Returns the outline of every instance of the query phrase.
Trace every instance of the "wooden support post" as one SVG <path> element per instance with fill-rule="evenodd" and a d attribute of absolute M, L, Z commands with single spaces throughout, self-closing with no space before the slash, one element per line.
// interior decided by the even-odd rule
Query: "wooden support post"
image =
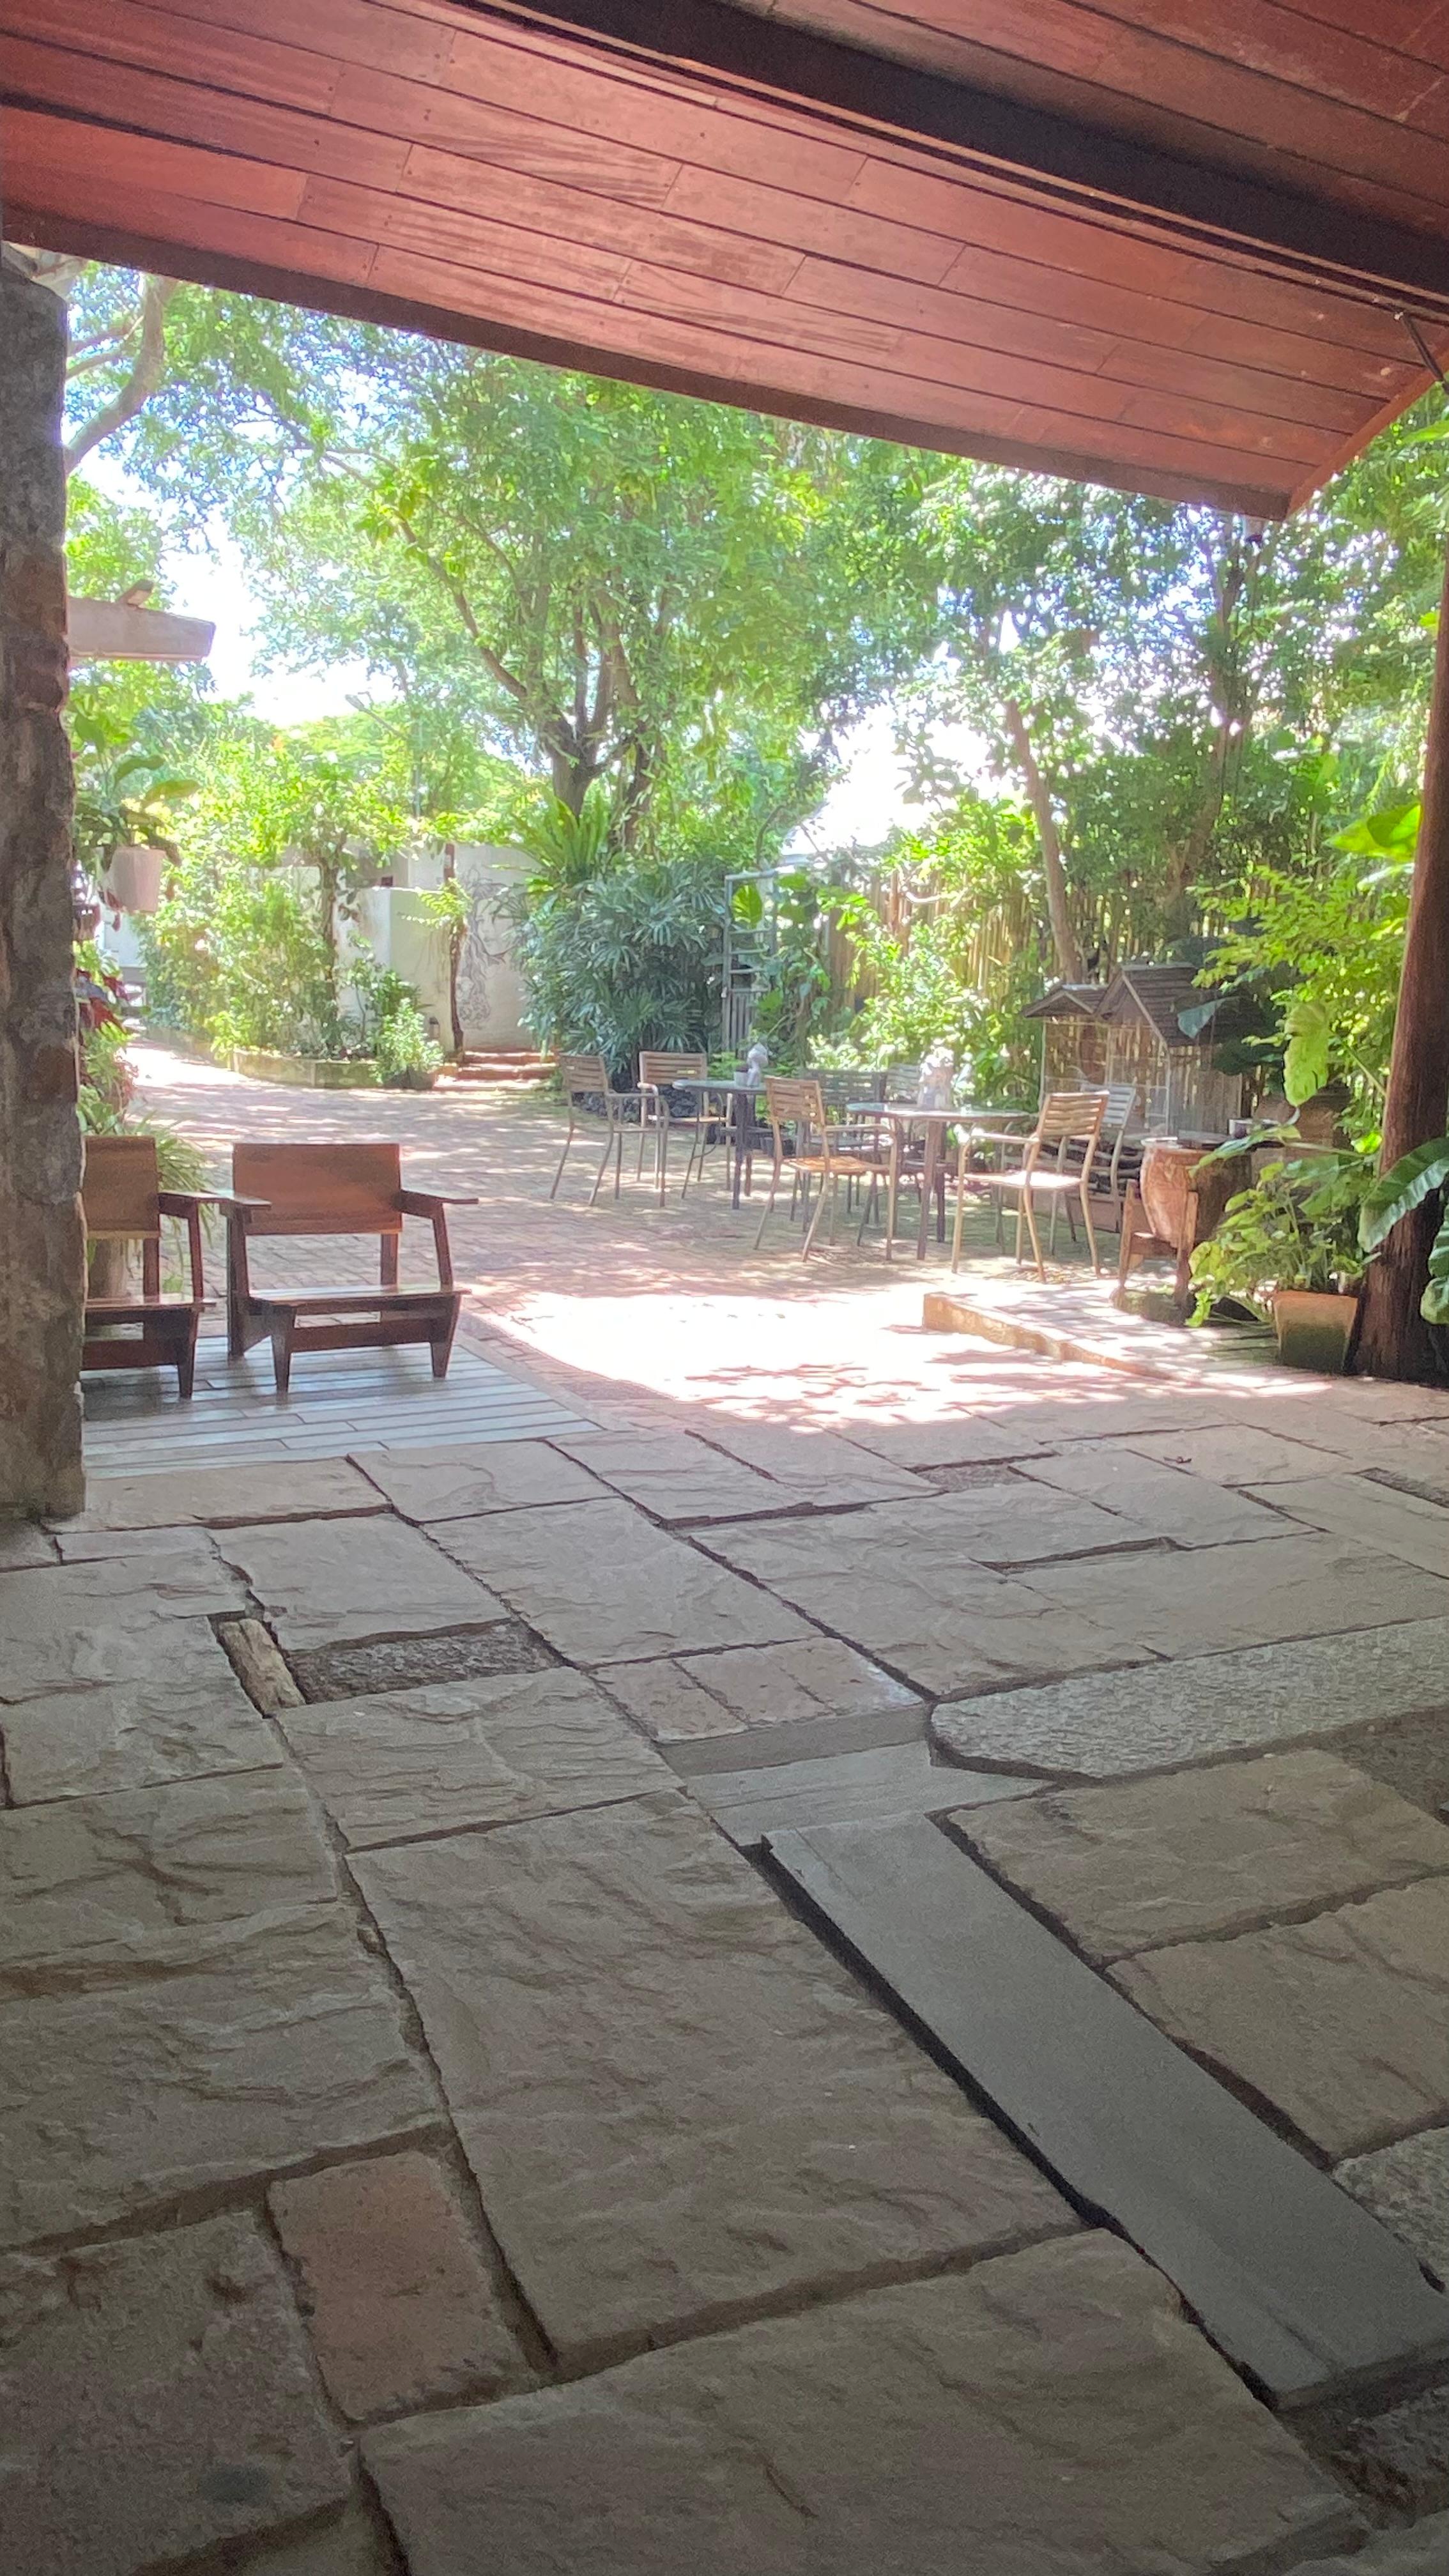
<path fill-rule="evenodd" d="M 49 290 L 10 264 L 0 249 L 0 1515 L 77 1512 L 83 1504 L 79 1386 L 85 1280 L 75 1007 L 72 988 L 71 765 L 62 719 L 67 680 L 64 538 L 65 501 L 60 426 L 66 344 L 64 308 Z"/>
<path fill-rule="evenodd" d="M 1421 817 L 1385 1109 L 1382 1167 L 1445 1131 L 1449 1118 L 1449 569 L 1446 565 L 1427 740 Z M 1418 1313 L 1438 1212 L 1434 1201 L 1396 1226 L 1368 1273 L 1352 1364 L 1360 1374 L 1428 1382 L 1445 1374 L 1434 1334 Z"/>

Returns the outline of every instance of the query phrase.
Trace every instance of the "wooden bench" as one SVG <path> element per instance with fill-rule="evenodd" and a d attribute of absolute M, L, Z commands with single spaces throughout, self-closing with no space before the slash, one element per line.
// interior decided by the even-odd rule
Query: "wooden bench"
<path fill-rule="evenodd" d="M 198 1328 L 205 1300 L 200 1214 L 211 1195 L 162 1190 L 155 1139 L 146 1135 L 88 1136 L 81 1198 L 88 1245 L 141 1243 L 142 1293 L 87 1293 L 81 1369 L 104 1370 L 175 1366 L 180 1397 L 192 1396 Z M 186 1225 L 191 1288 L 189 1296 L 162 1294 L 160 1264 L 161 1218 L 174 1217 Z"/>
<path fill-rule="evenodd" d="M 277 1393 L 288 1392 L 293 1353 L 427 1343 L 435 1379 L 446 1377 L 462 1295 L 454 1286 L 446 1214 L 449 1205 L 475 1205 L 477 1200 L 404 1190 L 399 1146 L 380 1142 L 359 1144 L 237 1144 L 233 1151 L 233 1194 L 228 1206 L 228 1352 L 235 1359 L 264 1337 L 271 1340 Z M 342 1235 L 376 1236 L 379 1240 L 379 1284 L 376 1290 L 258 1290 L 249 1279 L 248 1247 L 252 1239 L 278 1236 L 327 1237 Z M 432 1223 L 438 1274 L 437 1287 L 404 1290 L 397 1283 L 402 1222 L 411 1215 Z"/>

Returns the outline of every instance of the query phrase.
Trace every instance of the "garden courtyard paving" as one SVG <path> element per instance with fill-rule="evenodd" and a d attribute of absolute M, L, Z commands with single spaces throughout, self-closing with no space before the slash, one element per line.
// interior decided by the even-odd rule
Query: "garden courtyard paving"
<path fill-rule="evenodd" d="M 479 1098 L 290 1095 L 151 1055 L 150 1101 L 218 1153 L 237 1134 L 398 1134 L 416 1185 L 479 1193 L 454 1230 L 470 1344 L 595 1428 L 524 1440 L 342 1445 L 334 1458 L 96 1478 L 84 1520 L 0 1541 L 0 2562 L 32 2576 L 744 2576 L 1341 2576 L 1442 2576 L 1449 2563 L 1449 2334 L 1434 2293 L 1449 2256 L 1449 1403 L 1431 1392 L 1200 1370 L 1155 1383 L 921 1331 L 922 1270 L 848 1241 L 803 1275 L 787 1225 L 761 1258 L 716 1178 L 660 1210 L 639 1185 L 585 1213 L 584 1162 L 547 1204 L 559 1124 L 546 1109 Z M 1000 1893 L 1112 2012 L 1143 2017 L 1352 2221 L 1365 2277 L 1388 2283 L 1361 2367 L 1295 2320 L 1320 2362 L 1300 2402 L 1275 2410 L 1194 2319 L 1153 2234 L 1082 2198 L 984 2089 L 968 2093 L 788 1885 L 778 1852 L 905 1816 Z"/>

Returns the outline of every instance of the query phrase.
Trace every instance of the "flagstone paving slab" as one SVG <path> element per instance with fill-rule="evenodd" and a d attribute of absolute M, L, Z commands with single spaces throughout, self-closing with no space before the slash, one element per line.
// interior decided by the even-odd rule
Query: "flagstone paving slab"
<path fill-rule="evenodd" d="M 1335 2168 L 1335 2179 L 1412 2247 L 1445 2284 L 1449 2284 L 1449 2126 L 1426 2131 L 1377 2152 L 1345 2160 Z"/>
<path fill-rule="evenodd" d="M 880 1717 L 899 1720 L 901 1741 L 923 1730 L 923 1704 L 919 1695 L 834 1638 L 816 1636 L 795 1644 L 737 1648 L 618 1669 L 608 1686 L 659 1742 L 682 1742 L 742 1731 L 756 1732 Z"/>
<path fill-rule="evenodd" d="M 124 1964 L 137 1955 L 186 1954 L 191 1926 L 239 1921 L 278 1908 L 331 1904 L 337 1896 L 336 1870 L 299 1778 L 281 1767 L 0 1811 L 0 1984 L 21 1991 L 40 1973 Z"/>
<path fill-rule="evenodd" d="M 1279 1483 L 1267 1489 L 1280 1509 L 1302 1523 L 1349 1538 L 1437 1575 L 1449 1575 L 1449 1510 L 1437 1503 L 1393 1490 L 1366 1476 L 1344 1475 L 1334 1478 Z"/>
<path fill-rule="evenodd" d="M 1285 2567 L 1302 2549 L 1347 2541 L 1363 2526 L 1340 2492 L 1185 2321 L 1170 2288 L 1129 2247 L 1098 2233 L 987 2262 L 967 2275 L 914 2282 L 639 2358 L 590 2381 L 387 2428 L 366 2440 L 366 2457 L 416 2576 L 473 2576 L 484 2564 L 531 2576 L 587 2564 L 591 2576 L 829 2576 L 878 2576 L 886 2568 L 992 2576 L 1134 2575 L 1219 2576 Z"/>
<path fill-rule="evenodd" d="M 1184 1944 L 1121 1961 L 1111 1972 L 1116 1983 L 1164 2030 L 1268 2103 L 1328 2157 L 1335 2161 L 1387 2145 L 1418 2129 L 1449 2120 L 1449 1883 L 1438 1877 L 1296 1923 L 1217 1942 Z"/>
<path fill-rule="evenodd" d="M 827 1510 L 879 1501 L 917 1497 L 929 1490 L 923 1479 L 858 1445 L 854 1439 L 825 1431 L 808 1431 L 777 1423 L 748 1423 L 717 1415 L 710 1423 L 709 1441 L 785 1488 L 796 1503 Z"/>
<path fill-rule="evenodd" d="M 545 1671 L 296 1707 L 282 1712 L 281 1723 L 317 1794 L 350 1846 L 362 1847 L 599 1805 L 673 1785 L 666 1766 L 585 1676 L 556 1666 Z"/>
<path fill-rule="evenodd" d="M 930 1695 L 1146 1660 L 1146 1651 L 1092 1616 L 1054 1618 L 1038 1592 L 972 1562 L 961 1530 L 950 1517 L 957 1503 L 979 1504 L 979 1494 L 946 1496 L 929 1507 L 877 1505 L 838 1521 L 823 1517 L 709 1531 L 709 1551 L 748 1572 L 818 1622 Z M 1088 1514 L 1091 1507 L 1045 1503 L 1032 1508 L 1053 1521 L 1069 1544 L 1074 1515 Z M 1077 1534 L 1092 1537 L 1097 1521 L 1120 1530 L 1105 1514 L 1090 1513 Z M 912 1515 L 908 1532 L 897 1525 L 901 1513 Z M 983 1526 L 973 1513 L 972 1534 Z"/>
<path fill-rule="evenodd" d="M 131 1630 L 149 1635 L 158 1623 L 212 1616 L 246 1608 L 244 1592 L 235 1575 L 214 1555 L 197 1551 L 177 1555 L 161 1552 L 140 1557 L 16 1572 L 0 1585 L 0 1700 L 14 1701 L 110 1678 L 109 1644 Z"/>
<path fill-rule="evenodd" d="M 340 2521 L 291 2541 L 268 2546 L 228 2564 L 227 2576 L 397 2576 L 398 2561 L 391 2547 L 384 2544 L 366 2515 L 359 2509 L 346 2512 Z"/>
<path fill-rule="evenodd" d="M 587 1666 L 719 1647 L 790 1642 L 811 1633 L 796 1613 L 679 1539 L 661 1531 L 623 1499 L 536 1510 L 525 1510 L 439 1524 L 436 1538 L 457 1560 L 504 1596 L 563 1656 Z"/>
<path fill-rule="evenodd" d="M 173 1527 L 124 1530 L 58 1529 L 53 1540 L 61 1563 L 68 1564 L 160 1554 L 189 1554 L 203 1558 L 219 1569 L 221 1560 L 211 1531 L 196 1524 L 186 1522 Z"/>
<path fill-rule="evenodd" d="M 168 1943 L 140 1944 L 126 1969 L 99 1963 L 79 1990 L 65 1968 L 32 1981 L 30 1993 L 0 2004 L 0 2243 L 15 2245 L 130 2218 L 196 2191 L 416 2131 L 438 2115 L 431 2081 L 407 2044 L 386 1972 L 360 1948 L 350 1916 L 339 1905 L 194 1928 L 184 1959 Z"/>
<path fill-rule="evenodd" d="M 349 2481 L 343 2450 L 315 2388 L 304 2336 L 278 2263 L 251 2217 L 229 2216 L 140 2241 L 98 2244 L 53 2257 L 15 2256 L 0 2263 L 0 2339 L 6 2390 L 4 2487 L 7 2564 L 27 2576 L 125 2576 L 254 2535 L 345 2499 Z"/>
<path fill-rule="evenodd" d="M 1449 1830 L 1361 1772 L 1327 1754 L 1307 1750 L 1107 1787 L 1036 1793 L 1000 1811 L 970 1811 L 959 1819 L 962 1836 L 998 1877 L 1062 1925 L 1087 1957 L 1101 1964 L 1168 1943 L 1239 1932 L 1449 1869 Z"/>
<path fill-rule="evenodd" d="M 436 2161 L 414 2150 L 273 2184 L 267 2205 L 295 2274 L 310 2338 L 328 2391 L 341 2411 L 356 2422 L 464 2394 L 483 2395 L 524 2381 L 522 2357 L 504 2323 L 488 2270 Z"/>
<path fill-rule="evenodd" d="M 582 1454 L 594 1476 L 658 1519 L 671 1523 L 693 1523 L 789 1509 L 789 1497 L 766 1477 L 687 1432 L 665 1431 L 592 1434 L 578 1443 L 578 1452 L 566 1438 L 557 1444 L 568 1455 Z"/>
<path fill-rule="evenodd" d="M 396 1448 L 354 1452 L 353 1462 L 403 1518 L 419 1523 L 474 1516 L 492 1511 L 597 1498 L 604 1489 L 581 1465 L 544 1440 L 484 1442 L 428 1448 Z"/>
<path fill-rule="evenodd" d="M 118 1628 L 54 1640 L 46 1657 L 29 1657 L 29 1679 L 48 1662 L 53 1672 L 69 1665 L 70 1687 L 59 1687 L 6 1706 L 0 1696 L 0 1723 L 11 1799 L 18 1804 L 95 1794 L 217 1772 L 272 1767 L 282 1759 L 275 1740 L 244 1690 L 206 1620 L 167 1620 L 139 1629 Z M 6 1685 L 20 1677 L 0 1653 L 0 1672 Z"/>
<path fill-rule="evenodd" d="M 1049 2186 L 828 1955 L 681 1793 L 592 1813 L 370 1854 L 355 1864 L 370 1905 L 415 2000 L 491 2225 L 552 2345 L 575 2368 L 659 2339 L 703 2331 L 810 2285 L 824 2293 L 1074 2226 L 1073 2217 Z"/>
<path fill-rule="evenodd" d="M 241 1571 L 258 1598 L 284 1652 L 311 1652 L 368 1641 L 485 1624 L 506 1617 L 506 1606 L 415 1529 L 390 1514 L 357 1521 L 319 1520 L 228 1529 L 218 1540 L 226 1559 Z"/>
<path fill-rule="evenodd" d="M 1125 1445 L 1143 1457 L 1228 1486 L 1255 1487 L 1276 1480 L 1300 1480 L 1313 1474 L 1335 1474 L 1343 1462 L 1337 1455 L 1287 1431 L 1268 1430 L 1246 1418 L 1175 1431 L 1141 1431 L 1126 1435 Z"/>
<path fill-rule="evenodd" d="M 1338 2555 L 1328 2559 L 1320 2558 L 1298 2565 L 1293 2576 L 1442 2576 L 1449 2567 L 1449 2513 L 1443 2513 L 1410 2528 L 1378 2533 L 1363 2550 L 1350 2556 Z"/>
<path fill-rule="evenodd" d="M 56 1527 L 65 1532 L 134 1530 L 191 1523 L 211 1527 L 241 1526 L 265 1521 L 375 1512 L 385 1507 L 379 1494 L 355 1466 L 341 1459 L 317 1459 L 276 1464 L 177 1469 L 136 1476 L 90 1476 L 87 1482 L 86 1512 Z"/>
<path fill-rule="evenodd" d="M 1066 1563 L 1034 1567 L 1021 1579 L 1060 1613 L 1087 1615 L 1141 1647 L 1173 1658 L 1444 1616 L 1449 1610 L 1449 1582 L 1374 1549 L 1334 1537 L 1288 1536 L 1170 1553 L 1130 1553 L 1096 1559 L 1090 1565 Z"/>
<path fill-rule="evenodd" d="M 1127 1446 L 1104 1441 L 1089 1443 L 1041 1460 L 1023 1462 L 1021 1473 L 1033 1481 L 1100 1504 L 1123 1515 L 1149 1533 L 1190 1547 L 1285 1535 L 1283 1522 L 1261 1503 L 1199 1476 L 1143 1458 Z"/>
<path fill-rule="evenodd" d="M 988 1415 L 966 1412 L 923 1422 L 872 1422 L 852 1420 L 844 1436 L 851 1445 L 870 1452 L 892 1465 L 908 1471 L 927 1471 L 939 1466 L 999 1461 L 1044 1454 L 1049 1444 L 1028 1428 L 1025 1407 L 1020 1424 L 1002 1422 Z"/>
<path fill-rule="evenodd" d="M 1111 1778 L 1359 1729 L 1368 1710 L 1387 1720 L 1449 1710 L 1449 1619 L 1424 1619 L 1343 1635 L 1183 1658 L 1130 1673 L 1070 1678 L 1057 1683 L 943 1703 L 934 1711 L 930 1729 L 942 1748 L 966 1763 L 995 1763 L 1042 1775 Z"/>

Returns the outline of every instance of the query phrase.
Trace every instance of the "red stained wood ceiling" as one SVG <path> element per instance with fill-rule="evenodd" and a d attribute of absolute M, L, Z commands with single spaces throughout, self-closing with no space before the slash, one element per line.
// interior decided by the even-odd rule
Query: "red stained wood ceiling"
<path fill-rule="evenodd" d="M 0 0 L 0 158 L 8 235 L 876 434 L 1271 517 L 1300 502 L 1429 382 L 1412 329 L 1438 358 L 1449 350 L 1449 0 L 840 0 L 292 0 Z"/>

